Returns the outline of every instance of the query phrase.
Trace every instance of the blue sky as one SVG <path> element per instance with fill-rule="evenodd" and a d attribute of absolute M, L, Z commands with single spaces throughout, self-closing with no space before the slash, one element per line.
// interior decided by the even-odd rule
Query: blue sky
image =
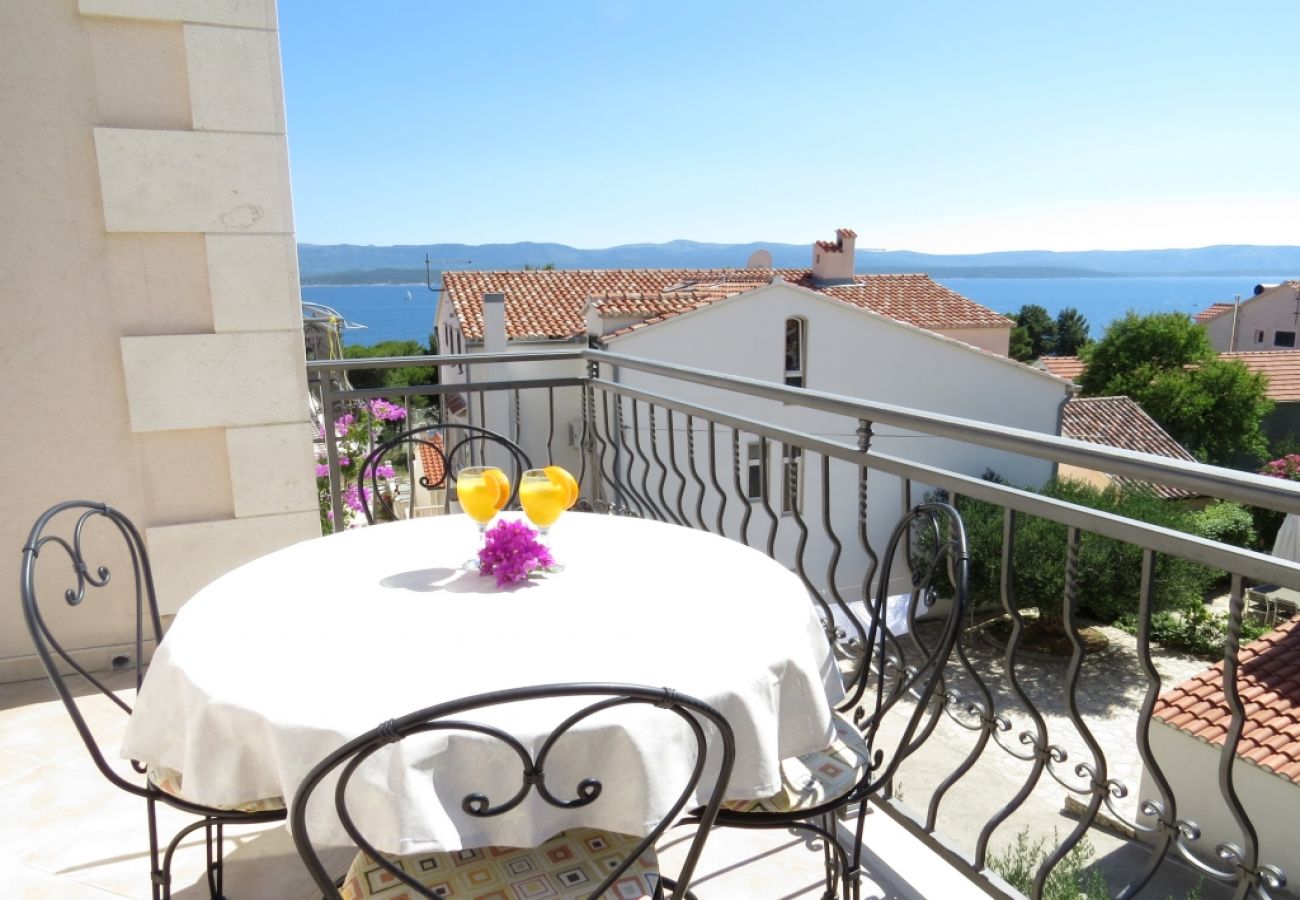
<path fill-rule="evenodd" d="M 584 247 L 673 240 L 807 243 L 852 226 L 864 247 L 942 252 L 1189 247 L 1220 243 L 1300 244 L 1300 62 L 1300 4 L 1293 0 L 1021 2 L 768 2 L 764 0 L 566 0 L 562 3 L 280 0 L 280 31 L 298 240 L 311 243 L 558 242 Z"/>

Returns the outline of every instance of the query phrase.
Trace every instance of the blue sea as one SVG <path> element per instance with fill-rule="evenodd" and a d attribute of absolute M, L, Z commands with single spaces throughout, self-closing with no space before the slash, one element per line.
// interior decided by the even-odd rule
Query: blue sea
<path fill-rule="evenodd" d="M 1177 311 L 1192 314 L 1216 302 L 1231 302 L 1236 294 L 1249 299 L 1257 283 L 1276 283 L 1296 276 L 1292 275 L 1062 278 L 1015 279 L 1007 278 L 937 278 L 942 284 L 1000 313 L 1015 312 L 1024 304 L 1041 304 L 1053 317 L 1065 307 L 1075 307 L 1089 322 L 1093 338 L 1101 337 L 1106 325 L 1131 310 L 1141 313 Z M 303 286 L 302 299 L 337 309 L 348 321 L 367 327 L 345 332 L 346 345 L 374 344 L 386 340 L 414 340 L 425 344 L 432 330 L 437 298 L 424 284 L 408 285 Z"/>

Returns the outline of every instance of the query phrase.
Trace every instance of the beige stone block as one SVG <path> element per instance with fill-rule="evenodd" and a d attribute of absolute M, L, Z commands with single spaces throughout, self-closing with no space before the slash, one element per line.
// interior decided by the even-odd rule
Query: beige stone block
<path fill-rule="evenodd" d="M 208 286 L 208 271 L 205 238 L 200 234 L 159 234 L 117 233 L 103 236 L 106 282 L 104 286 L 109 303 L 96 315 L 113 315 L 113 329 L 119 334 L 142 335 L 202 333 L 213 331 L 212 303 Z"/>
<path fill-rule="evenodd" d="M 286 142 L 283 136 L 271 135 L 95 128 L 94 133 L 106 227 L 111 232 L 291 233 L 292 229 Z"/>
<path fill-rule="evenodd" d="M 278 549 L 308 539 L 320 536 L 319 514 L 315 511 L 194 523 L 148 528 L 145 535 L 153 568 L 161 613 L 172 614 L 201 588 L 231 569 Z"/>
<path fill-rule="evenodd" d="M 236 518 L 314 510 L 318 508 L 311 426 L 303 423 L 228 429 L 226 435 Z"/>
<path fill-rule="evenodd" d="M 301 312 L 296 248 L 292 235 L 210 235 L 206 237 L 209 281 L 214 331 L 222 332 L 301 329 Z"/>
<path fill-rule="evenodd" d="M 287 331 L 121 338 L 121 344 L 131 425 L 134 432 L 198 428 L 247 426 L 307 421 L 305 355 L 301 333 Z"/>
<path fill-rule="evenodd" d="M 273 29 L 277 27 L 277 12 L 275 0 L 79 0 L 78 7 L 82 15 L 175 22 L 186 22 L 252 28 Z"/>
<path fill-rule="evenodd" d="M 192 125 L 184 40 L 181 26 L 173 23 L 129 22 L 93 18 L 85 23 L 94 69 L 94 81 L 98 110 L 97 122 L 118 127 L 167 129 L 190 129 Z"/>
<path fill-rule="evenodd" d="M 202 131 L 222 131 L 284 134 L 285 123 L 278 40 L 275 32 L 199 25 L 184 25 L 184 47 L 192 109 L 193 128 Z"/>

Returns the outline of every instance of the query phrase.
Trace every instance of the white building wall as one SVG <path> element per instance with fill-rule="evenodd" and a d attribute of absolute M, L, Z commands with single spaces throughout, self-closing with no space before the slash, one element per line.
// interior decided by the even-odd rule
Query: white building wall
<path fill-rule="evenodd" d="M 798 315 L 807 321 L 806 387 L 853 398 L 966 417 L 1051 434 L 1057 433 L 1060 407 L 1068 395 L 1065 384 L 1025 367 L 788 285 L 778 284 L 746 293 L 610 341 L 611 352 L 782 383 L 785 319 Z M 1039 486 L 1053 473 L 1049 462 L 876 426 L 872 449 L 979 477 L 990 469 L 1014 483 Z M 853 446 L 857 441 L 855 420 L 689 384 L 668 384 L 662 378 L 629 371 L 620 374 L 620 381 Z M 806 571 L 823 572 L 832 549 L 821 531 L 820 463 L 805 462 L 803 514 L 811 529 L 803 559 Z M 879 550 L 901 510 L 901 487 L 896 479 L 875 473 L 869 483 L 871 539 Z M 839 463 L 832 468 L 831 503 L 834 530 L 845 542 L 854 540 L 857 490 L 856 472 Z M 800 533 L 792 515 L 779 515 L 774 545 L 780 559 L 793 566 Z M 731 485 L 734 464 L 729 430 L 719 433 L 717 467 L 724 485 Z M 835 582 L 848 585 L 861 578 L 866 558 L 849 547 Z M 756 505 L 749 526 L 749 542 L 765 547 L 771 519 Z M 769 447 L 769 482 L 773 508 L 779 507 L 780 447 Z M 744 507 L 733 494 L 727 504 L 724 526 L 738 530 Z M 695 426 L 700 469 L 707 469 L 706 430 L 698 421 Z M 686 459 L 684 422 L 679 415 L 674 423 L 679 458 Z M 665 416 L 659 413 L 660 454 L 666 457 Z M 675 503 L 679 481 L 670 474 L 666 490 Z M 642 436 L 648 451 L 649 439 L 642 412 Z M 717 502 L 707 501 L 706 516 L 713 516 Z M 920 500 L 926 490 L 917 485 L 912 502 Z M 650 481 L 657 493 L 657 468 Z M 639 485 L 640 463 L 633 472 Z"/>
<path fill-rule="evenodd" d="M 0 366 L 18 409 L 9 450 L 23 474 L 12 482 L 0 542 L 15 551 L 0 558 L 0 580 L 17 583 L 20 548 L 35 517 L 54 503 L 74 497 L 109 502 L 130 516 L 146 535 L 163 613 L 173 612 L 199 585 L 244 560 L 320 532 L 315 500 L 274 0 L 8 0 L 0 5 L 0 121 L 0 280 L 6 321 L 0 333 Z M 60 636 L 92 667 L 103 667 L 135 634 L 132 602 L 69 617 Z M 40 672 L 16 601 L 0 611 L 0 680 L 36 677 Z M 255 384 L 257 402 L 237 400 L 240 385 Z"/>
<path fill-rule="evenodd" d="M 969 328 L 967 329 L 935 329 L 937 333 L 1004 357 L 1008 356 L 1011 328 Z"/>
<path fill-rule="evenodd" d="M 1235 346 L 1232 341 L 1233 310 L 1229 310 L 1204 324 L 1207 335 L 1213 347 L 1220 352 L 1300 348 L 1300 291 L 1288 284 L 1281 284 L 1254 297 L 1245 298 L 1238 309 Z M 1279 332 L 1296 336 L 1293 347 L 1277 343 Z"/>
<path fill-rule="evenodd" d="M 1150 728 L 1151 748 L 1176 800 L 1177 818 L 1197 823 L 1201 830 L 1201 838 L 1190 845 L 1201 859 L 1221 869 L 1225 866 L 1214 851 L 1218 845 L 1229 842 L 1243 847 L 1242 834 L 1219 791 L 1218 769 L 1222 749 L 1204 742 L 1158 719 L 1153 719 Z M 1234 787 L 1254 826 L 1260 843 L 1259 858 L 1261 863 L 1278 866 L 1287 873 L 1289 888 L 1300 875 L 1300 785 L 1238 758 L 1233 769 Z M 1139 798 L 1159 800 L 1160 794 L 1149 772 L 1143 771 Z M 1150 826 L 1152 820 L 1143 817 L 1139 823 Z"/>

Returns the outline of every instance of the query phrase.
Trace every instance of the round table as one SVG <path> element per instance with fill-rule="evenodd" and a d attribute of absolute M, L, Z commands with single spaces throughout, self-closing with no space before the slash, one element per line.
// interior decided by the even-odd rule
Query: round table
<path fill-rule="evenodd" d="M 203 803 L 225 804 L 293 794 L 309 769 L 337 746 L 390 718 L 458 697 L 519 686 L 573 681 L 622 682 L 672 688 L 710 702 L 729 719 L 738 749 L 727 796 L 738 800 L 769 795 L 780 789 L 779 759 L 826 747 L 831 735 L 831 704 L 843 696 L 839 677 L 814 606 L 797 576 L 754 549 L 702 531 L 631 518 L 569 512 L 551 529 L 552 552 L 565 569 L 500 589 L 493 578 L 461 567 L 476 548 L 476 527 L 462 514 L 424 518 L 357 529 L 290 546 L 235 569 L 205 587 L 182 607 L 153 658 L 122 743 L 122 755 L 182 772 L 185 796 Z M 567 827 L 585 826 L 644 835 L 667 810 L 691 762 L 675 750 L 687 743 L 685 729 L 627 722 L 590 728 L 573 738 L 587 741 L 586 766 L 597 760 L 624 789 L 589 807 L 565 811 L 537 801 L 499 818 L 479 819 L 461 813 L 459 799 L 495 776 L 505 796 L 517 789 L 517 767 L 466 740 L 443 742 L 434 755 L 404 752 L 378 764 L 389 769 L 353 782 L 349 803 L 378 847 L 402 854 L 488 845 L 535 846 Z M 500 710 L 513 734 L 541 739 L 564 715 L 546 704 Z M 332 789 L 315 793 L 308 820 L 318 840 L 344 839 L 331 810 Z"/>

